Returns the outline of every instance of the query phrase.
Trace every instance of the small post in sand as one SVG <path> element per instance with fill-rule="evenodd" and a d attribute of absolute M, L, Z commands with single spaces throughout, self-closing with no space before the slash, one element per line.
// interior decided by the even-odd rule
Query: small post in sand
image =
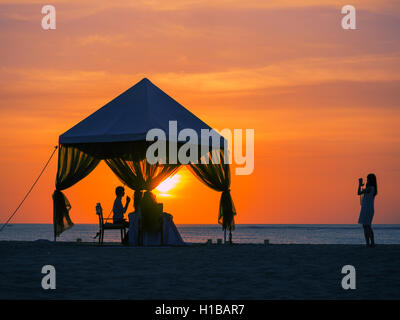
<path fill-rule="evenodd" d="M 267 239 L 264 240 L 264 245 L 267 246 L 269 245 L 269 240 Z"/>

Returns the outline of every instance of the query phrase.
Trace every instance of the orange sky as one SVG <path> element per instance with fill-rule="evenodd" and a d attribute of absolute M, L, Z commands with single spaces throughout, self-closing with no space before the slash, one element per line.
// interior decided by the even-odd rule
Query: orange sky
<path fill-rule="evenodd" d="M 373 171 L 377 175 L 379 192 L 374 223 L 400 223 L 400 215 L 395 182 L 400 180 L 400 44 L 398 38 L 400 27 L 400 3 L 396 1 L 351 1 L 357 10 L 357 30 L 342 30 L 340 7 L 349 3 L 337 1 L 238 1 L 234 0 L 136 1 L 51 1 L 57 11 L 57 30 L 45 31 L 41 29 L 41 1 L 0 1 L 0 180 L 0 223 L 5 221 L 33 183 L 62 133 L 140 80 L 146 77 L 215 129 L 255 128 L 255 170 L 251 176 L 232 176 L 232 194 L 238 213 L 236 223 L 357 223 L 360 206 L 356 195 L 357 179 Z M 175 223 L 217 223 L 219 194 L 203 185 L 184 168 L 180 172 L 180 181 L 167 198 L 159 197 L 167 211 L 173 214 Z M 102 163 L 91 175 L 65 192 L 72 205 L 71 218 L 76 223 L 96 223 L 95 204 L 100 201 L 106 213 L 111 209 L 117 177 Z M 12 222 L 52 223 L 52 200 L 57 164 L 54 160 Z"/>

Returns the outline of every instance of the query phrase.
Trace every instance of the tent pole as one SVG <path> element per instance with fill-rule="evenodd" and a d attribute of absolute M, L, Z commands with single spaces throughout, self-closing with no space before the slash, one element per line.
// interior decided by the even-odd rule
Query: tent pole
<path fill-rule="evenodd" d="M 56 242 L 56 234 L 55 230 L 56 226 L 55 228 L 55 224 L 53 221 L 53 230 L 54 238 L 54 242 Z"/>

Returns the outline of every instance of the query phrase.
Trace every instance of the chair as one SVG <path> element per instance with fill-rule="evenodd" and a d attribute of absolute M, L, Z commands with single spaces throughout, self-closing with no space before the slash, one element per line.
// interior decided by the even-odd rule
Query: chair
<path fill-rule="evenodd" d="M 125 231 L 126 226 L 122 224 L 117 224 L 106 222 L 103 221 L 113 220 L 110 218 L 103 218 L 103 211 L 100 203 L 97 203 L 96 208 L 96 214 L 98 215 L 99 219 L 99 244 L 103 244 L 104 236 L 104 230 L 116 230 L 120 229 L 121 233 L 121 244 L 126 236 L 126 229 Z"/>

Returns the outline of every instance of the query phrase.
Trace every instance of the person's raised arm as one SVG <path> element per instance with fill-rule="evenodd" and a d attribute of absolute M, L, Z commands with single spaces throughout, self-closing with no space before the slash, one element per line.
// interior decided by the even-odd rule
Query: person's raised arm
<path fill-rule="evenodd" d="M 359 182 L 357 194 L 360 195 L 364 193 L 365 193 L 365 188 L 363 191 L 362 186 L 364 185 L 363 182 L 362 178 L 359 178 Z"/>

